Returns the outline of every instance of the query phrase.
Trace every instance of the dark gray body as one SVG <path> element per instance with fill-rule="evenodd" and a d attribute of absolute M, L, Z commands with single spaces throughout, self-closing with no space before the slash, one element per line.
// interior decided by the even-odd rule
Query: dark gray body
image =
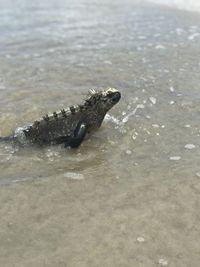
<path fill-rule="evenodd" d="M 18 142 L 22 144 L 37 144 L 41 145 L 50 144 L 56 144 L 63 143 L 64 140 L 68 138 L 73 137 L 75 131 L 79 123 L 84 123 L 87 127 L 87 132 L 90 132 L 95 129 L 99 128 L 104 118 L 105 117 L 98 114 L 93 113 L 88 109 L 81 112 L 77 110 L 77 112 L 73 114 L 66 112 L 66 117 L 60 112 L 56 112 L 57 117 L 52 116 L 48 116 L 50 120 L 42 119 L 35 122 L 31 125 L 17 128 L 14 135 Z"/>
<path fill-rule="evenodd" d="M 55 112 L 51 114 L 47 115 L 31 124 L 26 126 L 17 128 L 14 133 L 14 135 L 10 137 L 6 137 L 7 140 L 13 139 L 16 142 L 22 145 L 33 144 L 41 145 L 52 144 L 56 144 L 63 143 L 73 146 L 73 140 L 81 137 L 80 143 L 84 137 L 86 133 L 89 133 L 97 129 L 101 126 L 103 120 L 108 110 L 115 104 L 119 101 L 120 97 L 120 93 L 115 89 L 109 89 L 97 92 L 95 91 L 91 91 L 88 97 L 83 104 L 84 105 L 75 106 Z M 83 134 L 83 128 L 85 132 Z"/>

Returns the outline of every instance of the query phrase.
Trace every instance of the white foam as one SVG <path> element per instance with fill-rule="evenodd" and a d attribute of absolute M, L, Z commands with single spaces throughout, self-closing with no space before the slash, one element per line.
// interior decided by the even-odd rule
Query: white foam
<path fill-rule="evenodd" d="M 158 260 L 159 265 L 163 266 L 167 266 L 168 265 L 168 261 L 164 259 L 162 259 L 162 258 Z"/>
<path fill-rule="evenodd" d="M 132 135 L 132 139 L 135 140 L 136 140 L 137 136 L 136 135 Z"/>
<path fill-rule="evenodd" d="M 21 144 L 23 144 L 27 142 L 26 137 L 24 133 L 24 130 L 26 130 L 26 127 L 19 127 L 17 128 L 16 129 L 14 135 Z"/>
<path fill-rule="evenodd" d="M 164 46 L 160 44 L 159 44 L 154 47 L 157 49 L 165 49 L 165 46 Z"/>
<path fill-rule="evenodd" d="M 142 104 L 138 104 L 134 110 L 132 111 L 126 116 L 122 119 L 122 124 L 126 123 L 127 121 L 128 123 L 129 118 L 134 115 L 135 115 L 138 109 L 144 109 L 144 105 Z"/>
<path fill-rule="evenodd" d="M 157 128 L 161 127 L 157 124 L 152 124 L 152 127 Z"/>
<path fill-rule="evenodd" d="M 190 149 L 190 150 L 195 148 L 196 146 L 193 144 L 186 144 L 185 147 L 186 149 Z"/>
<path fill-rule="evenodd" d="M 104 63 L 108 65 L 112 65 L 113 64 L 112 61 L 108 60 L 105 60 Z"/>
<path fill-rule="evenodd" d="M 105 117 L 105 121 L 109 122 L 110 121 L 117 125 L 120 125 L 120 120 L 111 115 L 107 113 Z"/>
<path fill-rule="evenodd" d="M 157 4 L 166 5 L 175 8 L 185 10 L 196 11 L 200 11 L 200 1 L 196 0 L 149 0 L 147 1 L 152 2 Z"/>
<path fill-rule="evenodd" d="M 64 177 L 69 178 L 75 180 L 83 180 L 84 179 L 84 175 L 80 173 L 70 172 L 66 172 L 64 175 Z"/>
<path fill-rule="evenodd" d="M 137 105 L 131 112 L 131 107 L 129 104 L 127 107 L 127 112 L 123 111 L 122 113 L 122 117 L 123 115 L 127 115 L 122 118 L 123 119 L 119 119 L 115 117 L 114 116 L 107 113 L 105 117 L 105 121 L 108 122 L 112 122 L 117 125 L 117 129 L 119 125 L 121 129 L 121 127 L 126 123 L 127 123 L 130 118 L 130 117 L 136 115 L 137 117 L 136 113 L 138 109 L 143 109 L 145 108 L 144 104 L 137 104 Z M 137 96 L 134 100 L 135 102 L 138 101 L 138 100 Z M 152 101 L 155 103 L 156 101 L 154 97 Z M 150 119 L 150 116 L 149 117 Z"/>
<path fill-rule="evenodd" d="M 54 161 L 55 158 L 60 156 L 59 152 L 53 151 L 50 149 L 48 149 L 46 153 L 46 157 L 47 156 L 49 161 Z"/>
<path fill-rule="evenodd" d="M 179 156 L 172 156 L 171 155 L 170 160 L 175 161 L 177 161 L 181 159 L 181 157 Z"/>
<path fill-rule="evenodd" d="M 145 241 L 144 237 L 137 237 L 137 241 L 140 243 L 143 243 Z"/>
<path fill-rule="evenodd" d="M 193 40 L 200 35 L 199 33 L 194 33 L 188 36 L 188 40 L 192 40 L 191 41 Z"/>
<path fill-rule="evenodd" d="M 154 97 L 149 97 L 149 99 L 151 102 L 151 103 L 155 105 L 157 101 L 158 100 Z"/>
<path fill-rule="evenodd" d="M 130 150 L 126 150 L 126 154 L 129 155 L 133 154 L 132 153 L 132 151 Z"/>

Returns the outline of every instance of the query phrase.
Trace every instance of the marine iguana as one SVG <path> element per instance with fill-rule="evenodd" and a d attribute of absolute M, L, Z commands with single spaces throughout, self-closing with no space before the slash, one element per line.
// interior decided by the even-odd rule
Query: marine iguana
<path fill-rule="evenodd" d="M 103 120 L 107 112 L 120 100 L 121 96 L 120 92 L 112 87 L 108 89 L 99 91 L 91 90 L 90 89 L 89 94 L 86 99 L 82 105 L 74 106 L 54 112 L 46 115 L 40 119 L 33 122 L 33 123 L 23 127 L 19 127 L 15 130 L 13 135 L 6 137 L 0 137 L 0 141 L 12 141 L 21 145 L 29 145 L 34 144 L 38 145 L 59 144 L 64 143 L 65 147 L 70 147 L 74 148 L 79 146 L 82 142 L 86 134 L 91 132 L 97 129 L 101 126 Z"/>

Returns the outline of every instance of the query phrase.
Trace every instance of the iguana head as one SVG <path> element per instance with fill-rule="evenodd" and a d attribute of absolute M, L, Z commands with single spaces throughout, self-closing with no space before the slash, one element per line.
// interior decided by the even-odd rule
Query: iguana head
<path fill-rule="evenodd" d="M 90 132 L 100 127 L 103 120 L 107 112 L 116 104 L 117 104 L 121 97 L 121 95 L 119 91 L 113 88 L 109 88 L 109 89 L 97 91 L 93 90 L 89 90 L 89 94 L 83 106 L 79 106 L 79 108 L 83 110 L 81 113 L 84 114 L 84 122 L 86 123 L 88 132 Z"/>
<path fill-rule="evenodd" d="M 89 95 L 85 102 L 88 107 L 94 111 L 95 111 L 105 116 L 105 115 L 114 105 L 118 103 L 121 97 L 121 96 L 120 92 L 117 89 L 111 88 L 108 89 L 99 91 L 91 90 L 89 91 Z"/>

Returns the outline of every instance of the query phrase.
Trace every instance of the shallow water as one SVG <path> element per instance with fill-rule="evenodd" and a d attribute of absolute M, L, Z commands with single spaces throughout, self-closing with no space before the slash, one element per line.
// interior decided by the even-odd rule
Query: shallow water
<path fill-rule="evenodd" d="M 17 127 L 33 121 L 48 111 L 53 111 L 72 104 L 80 103 L 89 88 L 115 87 L 122 92 L 122 100 L 109 112 L 100 130 L 90 137 L 76 150 L 66 150 L 61 146 L 17 149 L 9 144 L 0 144 L 1 177 L 0 198 L 1 202 L 0 213 L 0 266 L 114 266 L 185 266 L 198 267 L 200 262 L 199 219 L 200 168 L 199 164 L 200 148 L 199 106 L 200 36 L 200 15 L 159 6 L 131 1 L 61 1 L 37 1 L 33 3 L 23 0 L 15 2 L 2 0 L 0 4 L 0 63 L 0 135 L 8 135 Z"/>
<path fill-rule="evenodd" d="M 148 1 L 162 5 L 166 5 L 171 7 L 176 8 L 183 10 L 198 11 L 199 13 L 200 9 L 200 2 L 197 0 L 148 0 Z"/>

